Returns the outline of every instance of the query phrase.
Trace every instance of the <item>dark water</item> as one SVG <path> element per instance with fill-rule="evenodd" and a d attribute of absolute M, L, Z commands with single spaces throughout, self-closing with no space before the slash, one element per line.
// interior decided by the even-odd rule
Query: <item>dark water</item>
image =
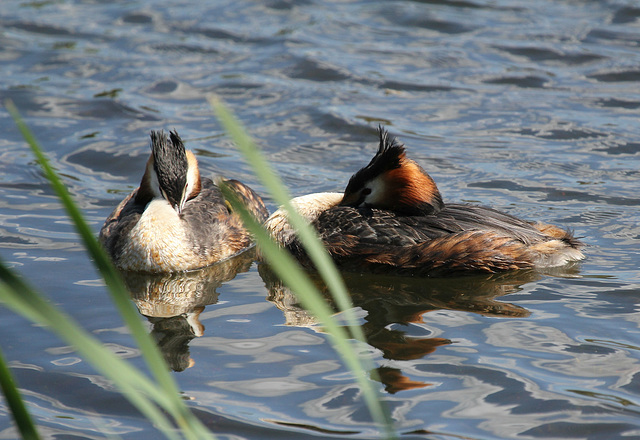
<path fill-rule="evenodd" d="M 383 381 L 378 385 L 393 413 L 398 432 L 406 439 L 611 439 L 640 437 L 640 272 L 640 121 L 640 9 L 634 1 L 461 1 L 335 2 L 274 0 L 265 2 L 59 1 L 25 2 L 5 0 L 0 7 L 0 98 L 14 100 L 96 230 L 118 201 L 138 184 L 148 153 L 149 130 L 176 128 L 198 156 L 204 176 L 225 173 L 261 190 L 214 118 L 204 96 L 214 93 L 227 102 L 266 152 L 295 195 L 343 188 L 350 174 L 369 161 L 374 149 L 376 125 L 385 124 L 435 178 L 446 200 L 480 202 L 525 218 L 550 222 L 573 229 L 588 245 L 584 263 L 557 271 L 450 280 L 379 278 L 350 275 L 347 280 L 368 340 L 359 348 L 372 357 Z M 248 257 L 186 278 L 129 280 L 135 301 L 176 372 L 175 377 L 196 413 L 222 439 L 378 438 L 357 388 L 320 330 L 285 289 Z M 140 358 L 70 225 L 5 110 L 0 110 L 0 255 L 114 351 L 140 365 Z M 45 438 L 92 438 L 155 439 L 159 434 L 87 364 L 53 335 L 2 308 L 0 343 Z M 0 403 L 0 438 L 15 437 L 6 405 Z"/>

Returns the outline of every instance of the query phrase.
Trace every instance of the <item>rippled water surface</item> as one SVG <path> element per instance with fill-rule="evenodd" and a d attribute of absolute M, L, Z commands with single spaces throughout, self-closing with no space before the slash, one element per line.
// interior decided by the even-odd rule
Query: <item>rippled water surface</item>
<path fill-rule="evenodd" d="M 360 350 L 372 357 L 383 383 L 377 384 L 392 411 L 398 433 L 406 439 L 611 439 L 640 437 L 640 287 L 640 123 L 640 7 L 632 0 L 584 1 L 316 1 L 25 1 L 4 0 L 0 9 L 0 98 L 13 100 L 38 137 L 96 231 L 119 200 L 138 185 L 148 153 L 149 130 L 176 128 L 198 157 L 204 176 L 222 174 L 243 180 L 263 192 L 213 116 L 205 97 L 214 93 L 228 103 L 268 155 L 294 194 L 343 189 L 349 176 L 368 161 L 375 150 L 377 124 L 384 124 L 435 179 L 446 200 L 475 202 L 573 229 L 587 244 L 585 262 L 548 273 L 525 272 L 450 280 L 346 276 L 367 340 Z M 322 332 L 281 283 L 248 256 L 184 277 L 128 278 L 133 299 L 172 366 L 181 389 L 198 416 L 222 439 L 379 438 L 360 394 Z M 0 109 L 0 255 L 115 352 L 141 366 L 142 361 L 84 250 L 6 111 Z M 157 439 L 159 433 L 63 342 L 2 307 L 0 343 L 45 438 Z M 0 438 L 15 438 L 7 406 L 0 402 Z"/>

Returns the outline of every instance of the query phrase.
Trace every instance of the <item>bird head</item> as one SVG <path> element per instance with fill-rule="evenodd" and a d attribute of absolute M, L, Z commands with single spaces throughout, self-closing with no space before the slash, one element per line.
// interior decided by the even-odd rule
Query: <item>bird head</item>
<path fill-rule="evenodd" d="M 200 176 L 197 161 L 193 153 L 185 148 L 181 139 L 176 131 L 170 131 L 169 136 L 162 131 L 151 131 L 151 148 L 152 152 L 148 161 L 145 173 L 142 180 L 138 196 L 150 200 L 156 198 L 164 198 L 180 215 L 187 200 L 197 196 L 201 189 Z"/>
<path fill-rule="evenodd" d="M 369 164 L 354 174 L 350 179 L 345 191 L 341 205 L 356 207 L 366 207 L 384 209 L 408 215 L 427 215 L 436 213 L 442 209 L 444 205 L 438 189 L 432 178 L 415 162 L 407 158 L 404 146 L 396 141 L 383 127 L 379 127 L 379 149 Z"/>

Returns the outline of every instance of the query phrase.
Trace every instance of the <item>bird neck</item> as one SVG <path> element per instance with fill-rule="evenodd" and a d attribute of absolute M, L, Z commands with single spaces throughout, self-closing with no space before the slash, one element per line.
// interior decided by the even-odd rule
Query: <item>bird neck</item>
<path fill-rule="evenodd" d="M 146 166 L 135 200 L 137 204 L 146 205 L 155 198 L 164 198 L 160 190 L 159 184 L 156 173 L 154 169 L 154 162 L 153 155 L 151 155 L 148 160 Z"/>
<path fill-rule="evenodd" d="M 418 164 L 411 160 L 403 157 L 401 161 L 400 167 L 387 171 L 383 176 L 386 188 L 384 200 L 379 207 L 409 215 L 430 215 L 439 212 L 444 206 L 440 193 L 434 181 Z"/>
<path fill-rule="evenodd" d="M 187 176 L 187 180 L 186 193 L 185 202 L 194 198 L 201 192 L 202 186 L 198 163 L 196 158 L 194 154 L 189 150 L 187 150 L 186 153 L 188 165 Z"/>

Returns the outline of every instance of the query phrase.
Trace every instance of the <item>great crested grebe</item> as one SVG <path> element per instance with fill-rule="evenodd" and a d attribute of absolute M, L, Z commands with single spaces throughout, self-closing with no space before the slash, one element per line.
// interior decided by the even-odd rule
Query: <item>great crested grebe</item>
<path fill-rule="evenodd" d="M 525 221 L 490 208 L 468 204 L 452 203 L 445 204 L 433 179 L 415 162 L 406 157 L 405 148 L 380 127 L 379 131 L 380 141 L 378 151 L 369 164 L 352 176 L 343 194 L 337 193 L 318 193 L 295 198 L 291 201 L 296 210 L 314 226 L 329 253 L 338 267 L 349 270 L 426 276 L 433 275 L 438 276 L 474 272 L 490 273 L 523 268 L 560 266 L 584 258 L 580 248 L 584 245 L 569 232 L 553 225 Z M 310 267 L 310 262 L 302 246 L 288 222 L 285 211 L 281 208 L 271 215 L 265 225 L 275 239 L 292 253 L 303 264 Z"/>
<path fill-rule="evenodd" d="M 151 131 L 151 153 L 139 187 L 127 196 L 106 220 L 100 232 L 100 240 L 115 264 L 120 270 L 159 273 L 183 271 L 204 267 L 232 256 L 252 245 L 252 237 L 244 228 L 239 217 L 230 210 L 219 188 L 209 178 L 201 178 L 195 154 L 187 150 L 177 132 L 173 131 L 168 136 L 162 131 Z M 249 187 L 235 180 L 225 180 L 226 184 L 230 186 L 247 205 L 257 218 L 265 219 L 269 214 L 261 198 Z"/>

